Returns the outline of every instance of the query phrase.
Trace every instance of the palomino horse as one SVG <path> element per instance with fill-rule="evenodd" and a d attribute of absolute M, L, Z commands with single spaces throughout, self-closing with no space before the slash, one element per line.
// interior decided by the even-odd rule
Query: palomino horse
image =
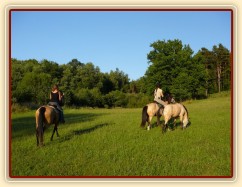
<path fill-rule="evenodd" d="M 160 105 L 156 102 L 152 102 L 143 107 L 142 114 L 142 118 L 141 127 L 145 127 L 147 121 L 148 125 L 147 129 L 150 130 L 151 126 L 151 121 L 154 116 L 157 116 L 157 126 L 161 125 L 160 124 L 160 117 L 162 116 L 163 112 L 164 106 L 158 106 Z M 168 104 L 173 103 L 175 102 L 174 98 L 169 94 L 165 94 L 164 99 L 164 105 Z"/>
<path fill-rule="evenodd" d="M 176 104 L 169 104 L 164 107 L 163 114 L 165 122 L 162 129 L 164 133 L 168 127 L 167 128 L 167 124 L 171 118 L 180 118 L 180 121 L 182 129 L 186 128 L 189 123 L 188 111 L 187 110 L 185 106 L 179 103 L 174 103 Z"/>
<path fill-rule="evenodd" d="M 57 127 L 59 123 L 59 117 L 60 113 L 58 110 L 51 106 L 45 105 L 46 106 L 42 106 L 38 109 L 37 110 L 35 115 L 36 117 L 36 130 L 37 146 L 43 146 L 44 144 L 43 140 L 44 132 L 51 124 L 54 124 L 54 129 L 51 138 L 52 141 L 55 132 L 57 133 L 57 137 L 59 137 Z"/>
<path fill-rule="evenodd" d="M 161 124 L 160 123 L 160 117 L 162 116 L 163 110 L 164 108 L 159 106 L 156 102 L 152 102 L 154 103 L 150 103 L 143 107 L 142 114 L 142 119 L 141 126 L 142 128 L 145 127 L 147 121 L 148 125 L 147 129 L 150 130 L 151 126 L 151 121 L 154 116 L 157 116 L 157 125 Z"/>

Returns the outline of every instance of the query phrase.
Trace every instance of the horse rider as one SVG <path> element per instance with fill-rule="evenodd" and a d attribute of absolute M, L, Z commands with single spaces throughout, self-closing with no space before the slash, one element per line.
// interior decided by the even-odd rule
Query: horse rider
<path fill-rule="evenodd" d="M 52 106 L 56 106 L 56 107 L 60 113 L 60 121 L 61 123 L 65 123 L 63 111 L 64 110 L 60 107 L 63 106 L 62 101 L 64 94 L 62 94 L 62 93 L 59 89 L 58 85 L 55 84 L 52 88 L 51 92 L 50 93 L 50 102 L 48 104 Z"/>
<path fill-rule="evenodd" d="M 160 107 L 164 106 L 163 107 L 167 104 L 162 100 L 160 100 L 164 97 L 162 89 L 161 90 L 160 86 L 161 88 L 160 83 L 156 83 L 156 89 L 154 91 L 154 101 L 155 101 L 161 105 L 163 105 Z"/>

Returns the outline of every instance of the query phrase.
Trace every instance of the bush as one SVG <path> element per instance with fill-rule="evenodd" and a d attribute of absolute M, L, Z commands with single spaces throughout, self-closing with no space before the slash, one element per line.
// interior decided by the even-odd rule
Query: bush
<path fill-rule="evenodd" d="M 11 112 L 14 113 L 19 113 L 29 111 L 31 108 L 25 105 L 22 105 L 17 103 L 13 103 L 11 106 Z"/>
<path fill-rule="evenodd" d="M 117 90 L 115 91 L 110 92 L 103 97 L 104 106 L 105 105 L 109 107 L 109 108 L 112 107 L 126 107 L 127 105 L 127 101 L 128 103 L 126 96 L 126 94 L 120 91 Z"/>
<path fill-rule="evenodd" d="M 130 108 L 137 108 L 142 107 L 151 102 L 152 102 L 151 98 L 148 96 L 144 94 L 140 93 L 141 94 L 128 94 L 127 96 L 128 102 L 127 107 Z"/>
<path fill-rule="evenodd" d="M 114 93 L 111 92 L 109 93 L 104 96 L 103 95 L 104 104 L 106 107 L 104 108 L 108 107 L 106 108 L 110 108 L 114 106 L 115 101 L 115 97 Z"/>
<path fill-rule="evenodd" d="M 89 90 L 90 99 L 89 100 L 89 106 L 96 107 L 102 107 L 104 106 L 103 102 L 103 98 L 101 93 L 99 89 L 98 88 L 94 88 L 94 89 Z"/>
<path fill-rule="evenodd" d="M 82 89 L 78 90 L 74 96 L 75 104 L 75 105 L 80 106 L 100 107 L 102 107 L 104 106 L 103 101 L 104 100 L 99 89 L 95 88 L 93 89 Z"/>

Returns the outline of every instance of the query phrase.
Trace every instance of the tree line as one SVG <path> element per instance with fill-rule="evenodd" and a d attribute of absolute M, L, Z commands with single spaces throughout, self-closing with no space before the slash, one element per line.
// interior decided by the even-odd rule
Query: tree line
<path fill-rule="evenodd" d="M 99 67 L 90 62 L 86 63 L 82 63 L 77 59 L 73 59 L 66 64 L 61 65 L 56 62 L 46 60 L 38 61 L 34 59 L 25 60 L 11 59 L 11 99 L 13 104 L 33 103 L 39 105 L 48 103 L 50 91 L 53 84 L 59 84 L 60 89 L 65 93 L 65 105 L 76 107 L 88 106 L 93 107 L 141 107 L 153 100 L 153 93 L 156 83 L 159 82 L 164 92 L 170 92 L 178 102 L 189 99 L 195 99 L 206 98 L 210 94 L 230 89 L 231 72 L 230 51 L 221 44 L 214 46 L 212 50 L 203 48 L 194 55 L 192 50 L 189 45 L 183 45 L 180 40 L 159 40 L 149 45 L 153 48 L 147 55 L 149 66 L 145 74 L 137 80 L 130 81 L 128 75 L 118 69 L 105 73 L 101 72 Z"/>

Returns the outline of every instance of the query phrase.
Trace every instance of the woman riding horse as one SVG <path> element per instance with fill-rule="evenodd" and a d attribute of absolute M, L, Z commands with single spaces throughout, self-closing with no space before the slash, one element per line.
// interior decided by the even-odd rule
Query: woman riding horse
<path fill-rule="evenodd" d="M 161 125 L 160 124 L 160 117 L 162 116 L 164 108 L 168 103 L 169 105 L 171 101 L 173 101 L 175 100 L 171 98 L 166 96 L 166 93 L 164 98 L 163 96 L 164 101 L 159 98 L 155 98 L 154 101 L 155 102 L 150 103 L 143 107 L 142 114 L 142 118 L 141 127 L 145 127 L 147 121 L 148 125 L 147 129 L 150 130 L 151 126 L 151 121 L 154 116 L 157 116 L 157 126 Z"/>
<path fill-rule="evenodd" d="M 142 114 L 142 118 L 141 127 L 143 127 L 147 124 L 145 123 L 148 122 L 148 126 L 147 129 L 150 130 L 151 126 L 151 124 L 150 124 L 153 117 L 153 116 L 157 116 L 157 126 L 161 125 L 160 124 L 160 117 L 162 116 L 164 108 L 167 104 L 174 103 L 175 103 L 175 101 L 171 94 L 168 92 L 167 91 L 164 95 L 162 90 L 160 87 L 160 83 L 157 82 L 156 84 L 156 88 L 154 92 L 154 100 L 155 102 L 147 104 L 144 108 L 143 106 Z"/>
<path fill-rule="evenodd" d="M 61 107 L 62 105 L 63 107 L 63 95 L 59 90 L 57 85 L 54 85 L 50 95 L 50 101 L 48 104 L 48 105 L 41 106 L 40 108 L 36 110 L 36 115 L 35 113 L 36 119 L 36 132 L 37 146 L 42 146 L 44 145 L 44 141 L 43 138 L 45 129 L 46 129 L 52 124 L 54 124 L 54 129 L 52 133 L 51 140 L 53 140 L 54 133 L 56 132 L 57 134 L 57 136 L 59 136 L 58 131 L 58 125 L 60 121 L 64 122 L 63 111 Z"/>
<path fill-rule="evenodd" d="M 161 99 L 165 97 L 164 96 L 162 89 L 161 90 L 160 86 L 161 88 L 160 83 L 156 83 L 156 89 L 154 91 L 154 101 L 155 101 L 163 106 L 167 104 Z"/>
<path fill-rule="evenodd" d="M 50 103 L 49 101 L 48 105 L 53 106 L 55 106 L 60 112 L 60 121 L 61 123 L 65 123 L 64 117 L 63 110 L 61 107 L 63 105 L 62 100 L 63 95 L 60 91 L 58 85 L 54 85 L 50 94 Z"/>

